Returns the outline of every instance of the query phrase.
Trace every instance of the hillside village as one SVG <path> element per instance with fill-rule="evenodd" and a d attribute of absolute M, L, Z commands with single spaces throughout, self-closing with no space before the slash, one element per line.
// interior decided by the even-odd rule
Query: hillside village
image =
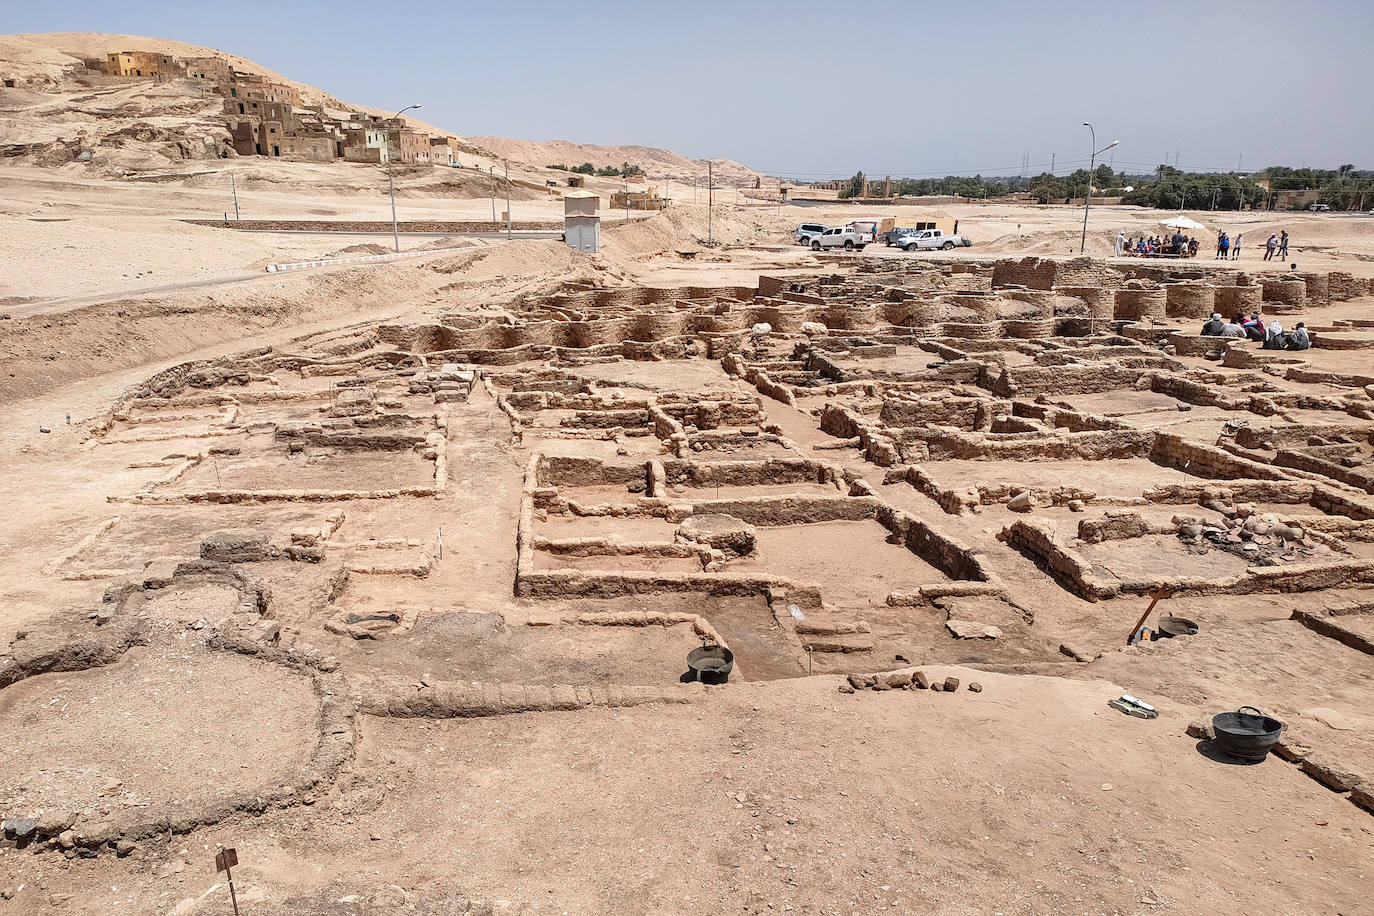
<path fill-rule="evenodd" d="M 85 61 L 87 69 L 115 77 L 161 81 L 188 79 L 198 83 L 205 92 L 220 96 L 229 139 L 220 155 L 254 156 L 315 161 L 345 160 L 377 164 L 394 160 L 408 165 L 453 165 L 458 140 L 450 136 L 434 136 L 407 126 L 406 119 L 370 115 L 360 111 L 332 112 L 321 104 L 306 105 L 296 87 L 236 68 L 222 58 L 213 56 L 180 58 L 154 51 L 128 50 Z"/>

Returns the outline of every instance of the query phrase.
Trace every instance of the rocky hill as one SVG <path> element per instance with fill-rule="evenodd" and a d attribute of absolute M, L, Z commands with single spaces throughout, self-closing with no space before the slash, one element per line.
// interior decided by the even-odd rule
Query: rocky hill
<path fill-rule="evenodd" d="M 185 169 L 184 161 L 223 158 L 229 137 L 221 112 L 223 100 L 197 81 L 179 78 L 163 83 L 106 76 L 92 67 L 110 52 L 129 50 L 151 51 L 179 57 L 218 57 L 236 68 L 297 89 L 304 105 L 316 105 L 335 115 L 355 111 L 386 116 L 391 112 L 348 103 L 319 88 L 290 78 L 229 51 L 165 39 L 111 33 L 49 33 L 0 36 L 0 114 L 1 158 L 45 167 L 71 166 L 85 173 L 107 177 Z M 590 162 L 599 167 L 633 161 L 652 175 L 689 181 L 707 174 L 706 160 L 694 160 L 666 150 L 635 146 L 583 146 L 564 141 L 536 142 L 496 137 L 464 138 L 450 130 L 406 116 L 407 123 L 434 136 L 459 136 L 459 151 L 469 158 L 503 159 L 532 167 Z M 712 160 L 719 180 L 738 183 L 754 179 L 756 173 L 730 160 Z"/>

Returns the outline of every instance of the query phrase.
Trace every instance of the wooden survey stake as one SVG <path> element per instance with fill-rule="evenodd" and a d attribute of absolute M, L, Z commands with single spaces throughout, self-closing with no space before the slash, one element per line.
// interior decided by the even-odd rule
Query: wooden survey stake
<path fill-rule="evenodd" d="M 216 855 L 215 860 L 217 872 L 222 871 L 226 873 L 231 898 L 231 902 L 235 916 L 239 916 L 231 869 L 238 864 L 235 848 L 222 848 Z"/>

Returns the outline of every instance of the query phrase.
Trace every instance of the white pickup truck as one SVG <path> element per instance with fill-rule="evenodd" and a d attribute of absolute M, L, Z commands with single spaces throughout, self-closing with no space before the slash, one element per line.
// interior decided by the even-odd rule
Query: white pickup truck
<path fill-rule="evenodd" d="M 941 230 L 936 229 L 911 232 L 903 235 L 894 243 L 905 251 L 928 250 L 935 249 L 948 250 L 958 247 L 968 247 L 972 244 L 956 234 L 946 234 Z"/>
<path fill-rule="evenodd" d="M 811 238 L 811 249 L 818 250 L 842 247 L 848 250 L 862 250 L 867 243 L 867 236 L 860 231 L 850 227 L 826 228 L 822 234 Z"/>

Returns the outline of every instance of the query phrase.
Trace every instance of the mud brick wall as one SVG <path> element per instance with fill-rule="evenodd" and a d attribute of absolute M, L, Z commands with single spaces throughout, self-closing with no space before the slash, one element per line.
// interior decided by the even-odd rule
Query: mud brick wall
<path fill-rule="evenodd" d="M 1328 276 L 1329 301 L 1342 301 L 1365 296 L 1370 294 L 1370 282 L 1364 278 L 1357 278 L 1346 272 L 1331 272 Z"/>
<path fill-rule="evenodd" d="M 1249 312 L 1259 310 L 1262 304 L 1263 288 L 1257 285 L 1247 286 L 1217 287 L 1215 291 L 1215 309 L 1228 319 L 1236 314 L 1249 314 Z"/>
<path fill-rule="evenodd" d="M 688 460 L 664 460 L 665 480 L 671 485 L 682 484 L 693 487 L 734 486 L 759 486 L 789 483 L 834 483 L 839 477 L 836 466 L 825 462 L 806 459 L 769 459 L 760 461 L 701 462 Z"/>
<path fill-rule="evenodd" d="M 1327 274 L 1314 272 L 1305 272 L 1296 275 L 1304 282 L 1306 289 L 1306 298 L 1316 304 L 1326 304 L 1329 300 L 1329 286 Z"/>
<path fill-rule="evenodd" d="M 950 397 L 917 401 L 903 399 L 885 399 L 878 419 L 887 427 L 911 427 L 932 424 L 951 426 L 967 430 L 986 429 L 991 421 L 992 404 L 990 400 L 978 398 Z"/>
<path fill-rule="evenodd" d="M 1055 544 L 1053 531 L 1038 522 L 1018 521 L 1002 532 L 1001 538 L 1012 548 L 1030 556 L 1069 591 L 1089 601 L 1096 601 L 1113 597 L 1118 590 L 1113 585 L 1101 582 L 1094 576 L 1090 564 L 1070 554 Z"/>
<path fill-rule="evenodd" d="M 1338 437 L 1352 437 L 1356 441 L 1362 440 L 1374 442 L 1374 429 L 1364 425 L 1348 424 L 1324 424 L 1320 425 L 1292 425 L 1268 427 L 1240 427 L 1235 434 L 1235 442 L 1242 447 L 1253 449 L 1271 449 L 1306 445 L 1313 436 L 1328 439 Z"/>
<path fill-rule="evenodd" d="M 538 486 L 585 486 L 611 484 L 628 484 L 632 482 L 646 480 L 645 466 L 641 464 L 620 466 L 608 464 L 598 459 L 562 456 L 541 456 L 538 466 Z"/>
<path fill-rule="evenodd" d="M 1066 365 L 1053 367 L 1031 366 L 1009 367 L 1002 372 L 992 386 L 993 392 L 1004 397 L 1020 396 L 1080 394 L 1097 393 L 1132 387 L 1143 374 L 1143 370 L 1110 365 L 1073 366 Z"/>
<path fill-rule="evenodd" d="M 1215 289 L 1208 284 L 1182 283 L 1174 283 L 1165 285 L 1166 301 L 1166 313 L 1169 317 L 1206 318 L 1215 310 Z"/>
<path fill-rule="evenodd" d="M 1115 313 L 1115 289 L 1108 287 L 1096 287 L 1056 286 L 1055 291 L 1062 295 L 1076 298 L 1082 301 L 1087 308 L 1087 317 L 1111 319 Z"/>
<path fill-rule="evenodd" d="M 903 440 L 916 439 L 925 441 L 931 460 L 992 460 L 1015 461 L 1100 460 L 1148 456 L 1154 445 L 1154 433 L 1129 430 L 1099 431 L 1051 435 L 1039 433 L 979 434 L 929 428 L 903 430 Z"/>
<path fill-rule="evenodd" d="M 1176 434 L 1160 433 L 1155 435 L 1155 444 L 1149 455 L 1151 460 L 1162 465 L 1177 468 L 1195 476 L 1218 479 L 1242 479 L 1268 481 L 1285 481 L 1289 479 L 1285 474 L 1267 465 L 1236 456 L 1218 448 L 1189 441 Z"/>
<path fill-rule="evenodd" d="M 1021 286 L 1031 289 L 1050 290 L 1057 285 L 1087 287 L 1118 286 L 1122 279 L 1121 273 L 1103 262 L 1084 257 L 1065 262 L 1030 257 L 1019 260 L 1003 259 L 996 261 L 993 270 L 992 287 Z"/>
<path fill-rule="evenodd" d="M 255 220 L 185 219 L 181 222 L 195 225 L 254 231 L 301 231 L 325 233 L 330 232 L 372 232 L 383 233 L 391 231 L 394 225 L 389 221 L 342 220 Z M 400 221 L 397 225 L 401 233 L 463 233 L 504 231 L 507 223 L 486 221 Z M 518 221 L 511 224 L 512 229 L 518 230 L 561 231 L 564 225 L 562 220 L 551 221 Z"/>
<path fill-rule="evenodd" d="M 1307 453 L 1284 449 L 1280 449 L 1274 459 L 1275 465 L 1316 473 L 1351 486 L 1362 489 L 1374 495 L 1374 473 L 1367 469 L 1357 468 L 1348 468 L 1340 464 Z"/>
<path fill-rule="evenodd" d="M 1142 290 L 1138 289 L 1118 289 L 1115 293 L 1114 317 L 1119 320 L 1140 321 L 1166 317 L 1167 309 L 1167 295 L 1163 289 Z"/>
<path fill-rule="evenodd" d="M 914 554 L 952 579 L 981 582 L 989 581 L 989 576 L 979 560 L 978 555 L 969 547 L 937 531 L 918 518 L 883 504 L 877 513 L 877 520 L 903 543 Z"/>
<path fill-rule="evenodd" d="M 767 527 L 837 521 L 859 521 L 874 518 L 882 505 L 876 498 L 865 496 L 836 496 L 832 497 L 788 495 L 734 499 L 717 499 L 692 501 L 693 514 L 727 514 L 752 525 Z"/>
<path fill-rule="evenodd" d="M 1280 278 L 1260 278 L 1260 284 L 1263 291 L 1262 296 L 1264 302 L 1280 304 L 1296 307 L 1303 305 L 1306 299 L 1307 291 L 1307 284 L 1303 279 L 1290 277 Z"/>

